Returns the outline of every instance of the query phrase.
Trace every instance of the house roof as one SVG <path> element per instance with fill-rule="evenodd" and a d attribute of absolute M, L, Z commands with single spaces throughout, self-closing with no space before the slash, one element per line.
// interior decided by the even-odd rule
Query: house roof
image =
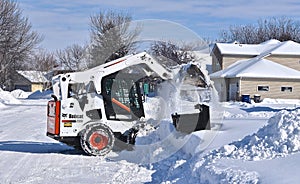
<path fill-rule="evenodd" d="M 286 42 L 281 42 L 279 47 L 276 48 L 271 51 L 271 54 L 286 55 L 300 55 L 300 44 L 293 41 L 284 41 Z"/>
<path fill-rule="evenodd" d="M 48 81 L 45 76 L 46 73 L 41 71 L 17 71 L 17 73 L 18 73 L 24 77 L 32 83 L 41 83 L 48 82 Z"/>
<path fill-rule="evenodd" d="M 219 49 L 221 54 L 224 55 L 228 55 L 232 54 L 237 55 L 258 55 L 260 54 L 259 50 L 260 50 L 257 46 L 257 45 L 244 44 L 234 43 L 229 44 L 227 43 L 216 43 L 215 47 L 216 46 Z"/>
<path fill-rule="evenodd" d="M 255 57 L 255 58 L 247 60 L 241 60 L 231 65 L 227 68 L 223 70 L 214 73 L 209 76 L 212 78 L 234 78 L 238 77 L 238 78 L 242 77 L 249 78 L 271 78 L 276 79 L 274 78 L 287 79 L 300 79 L 300 71 L 295 70 L 291 68 L 287 67 L 263 58 L 259 57 Z"/>
<path fill-rule="evenodd" d="M 272 39 L 265 42 L 258 44 L 240 44 L 235 42 L 233 43 L 216 43 L 215 47 L 218 47 L 222 55 L 251 55 L 255 56 L 264 53 L 268 52 L 268 54 L 283 55 L 300 55 L 300 44 L 292 41 L 279 42 L 278 40 Z"/>
<path fill-rule="evenodd" d="M 259 45 L 272 44 L 277 44 L 281 43 L 279 40 L 275 39 L 271 39 L 269 40 L 268 40 L 259 44 Z"/>

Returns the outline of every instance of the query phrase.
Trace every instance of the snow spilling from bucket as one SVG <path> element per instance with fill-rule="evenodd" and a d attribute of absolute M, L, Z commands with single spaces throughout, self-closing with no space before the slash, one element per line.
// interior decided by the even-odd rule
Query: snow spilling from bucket
<path fill-rule="evenodd" d="M 191 62 L 187 64 L 183 64 L 174 68 L 173 69 L 173 73 L 174 77 L 173 80 L 164 82 L 161 86 L 159 94 L 166 102 L 168 111 L 166 113 L 167 116 L 170 116 L 170 114 L 179 113 L 196 113 L 200 111 L 195 110 L 195 104 L 210 104 L 212 102 L 218 101 L 218 97 L 212 100 L 212 87 L 206 70 L 203 70 L 198 63 Z M 193 70 L 192 73 L 187 72 L 190 70 Z"/>
<path fill-rule="evenodd" d="M 187 74 L 180 75 L 178 71 L 183 68 L 189 68 L 185 65 L 183 65 L 173 69 L 174 76 L 175 76 L 173 80 L 165 81 L 160 86 L 158 92 L 158 96 L 154 97 L 147 97 L 144 104 L 145 118 L 147 122 L 146 126 L 141 130 L 139 132 L 137 136 L 134 150 L 129 152 L 125 151 L 121 152 L 118 156 L 110 159 L 119 160 L 125 159 L 137 163 L 147 164 L 150 163 L 155 163 L 170 157 L 175 153 L 182 149 L 190 152 L 185 145 L 192 140 L 193 143 L 200 144 L 204 143 L 207 144 L 207 141 L 203 141 L 205 134 L 200 138 L 191 134 L 186 135 L 176 131 L 171 118 L 171 114 L 178 113 L 198 113 L 199 109 L 195 109 L 195 105 L 204 103 L 208 105 L 211 97 L 210 88 L 206 89 L 191 85 L 185 85 L 183 79 Z M 198 144 L 192 150 L 199 148 Z M 205 80 L 210 80 L 206 78 Z"/>

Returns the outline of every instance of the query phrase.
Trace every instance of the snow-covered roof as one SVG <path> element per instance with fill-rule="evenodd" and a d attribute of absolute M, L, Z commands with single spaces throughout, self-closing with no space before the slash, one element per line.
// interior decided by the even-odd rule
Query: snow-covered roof
<path fill-rule="evenodd" d="M 281 42 L 279 47 L 278 47 L 271 51 L 271 54 L 284 55 L 300 55 L 300 44 L 293 41 L 284 41 L 286 42 Z"/>
<path fill-rule="evenodd" d="M 30 81 L 30 82 L 35 83 L 41 83 L 48 82 L 48 81 L 45 76 L 46 73 L 41 71 L 17 71 L 18 73 Z"/>
<path fill-rule="evenodd" d="M 287 67 L 271 61 L 269 60 L 258 57 L 255 57 L 255 58 L 247 60 L 241 60 L 231 65 L 227 68 L 223 70 L 214 73 L 209 76 L 212 78 L 233 78 L 237 77 L 256 78 L 267 78 L 294 79 L 300 79 L 300 71 L 295 70 L 291 68 Z"/>
<path fill-rule="evenodd" d="M 273 44 L 277 44 L 281 43 L 279 40 L 275 39 L 272 39 L 268 40 L 264 42 L 260 43 L 260 45 Z"/>
<path fill-rule="evenodd" d="M 279 42 L 278 40 L 272 39 L 265 42 L 258 44 L 241 44 L 234 42 L 236 43 L 216 43 L 215 47 L 218 47 L 222 55 L 251 55 L 256 56 L 266 52 L 269 52 L 269 54 L 286 55 L 300 55 L 300 44 L 292 41 Z"/>
<path fill-rule="evenodd" d="M 227 55 L 231 54 L 238 55 L 259 55 L 260 53 L 259 49 L 260 50 L 257 46 L 257 45 L 248 44 L 244 44 L 232 43 L 231 44 L 225 43 L 216 43 L 216 47 L 218 47 L 222 55 Z"/>

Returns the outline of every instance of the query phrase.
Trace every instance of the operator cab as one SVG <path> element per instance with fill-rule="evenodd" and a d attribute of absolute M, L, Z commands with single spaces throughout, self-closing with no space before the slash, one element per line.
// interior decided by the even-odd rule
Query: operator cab
<path fill-rule="evenodd" d="M 103 97 L 106 115 L 107 119 L 112 120 L 133 121 L 145 116 L 144 113 L 143 102 L 144 96 L 143 87 L 143 83 L 135 74 L 129 74 L 127 73 L 125 74 L 117 72 L 102 78 L 102 90 L 101 94 Z"/>

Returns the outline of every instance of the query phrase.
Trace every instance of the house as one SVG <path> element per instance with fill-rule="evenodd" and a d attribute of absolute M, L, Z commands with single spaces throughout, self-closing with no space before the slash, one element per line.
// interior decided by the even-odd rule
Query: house
<path fill-rule="evenodd" d="M 37 71 L 16 71 L 16 73 L 13 77 L 13 89 L 20 89 L 27 92 L 33 92 L 37 90 L 44 90 L 49 84 L 49 80 L 47 80 L 45 76 L 45 72 Z"/>
<path fill-rule="evenodd" d="M 300 71 L 300 44 L 292 41 L 281 42 L 277 40 L 272 39 L 272 40 L 267 41 L 260 44 L 240 44 L 236 42 L 232 43 L 216 43 L 213 47 L 211 52 L 212 60 L 212 72 L 216 72 L 225 69 L 229 66 L 237 61 L 245 59 L 250 59 L 263 54 L 265 58 L 283 65 Z"/>
<path fill-rule="evenodd" d="M 226 101 L 230 100 L 234 101 L 239 100 L 243 94 L 249 94 L 252 98 L 254 95 L 258 95 L 262 98 L 272 98 L 295 99 L 300 99 L 300 72 L 294 69 L 284 66 L 272 61 L 258 57 L 248 60 L 242 60 L 235 63 L 230 66 L 224 70 L 211 74 L 210 77 L 214 82 L 214 85 L 219 94 L 220 101 Z"/>
<path fill-rule="evenodd" d="M 211 79 L 214 81 L 215 87 L 219 94 L 221 101 L 236 100 L 240 100 L 242 95 L 248 94 L 252 97 L 257 94 L 263 98 L 275 98 L 296 99 L 300 99 L 300 44 L 292 41 L 280 42 L 276 40 L 270 40 L 260 44 L 239 44 L 235 43 L 229 44 L 216 44 L 213 49 L 211 54 L 213 59 L 213 67 L 214 73 L 210 75 Z"/>

